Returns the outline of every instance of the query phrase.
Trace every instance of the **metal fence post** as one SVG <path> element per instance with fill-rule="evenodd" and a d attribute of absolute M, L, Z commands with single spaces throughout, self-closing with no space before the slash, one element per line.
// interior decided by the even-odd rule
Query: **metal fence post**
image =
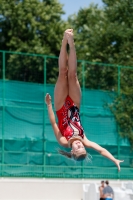
<path fill-rule="evenodd" d="M 120 129 L 119 125 L 117 123 L 118 132 L 117 145 L 118 143 L 117 152 L 118 160 L 120 157 L 120 137 L 119 133 Z M 120 87 L 121 77 L 120 79 L 121 72 L 121 68 L 122 67 L 118 66 L 118 97 L 120 94 Z M 118 178 L 120 178 L 120 174 L 118 171 Z"/>
<path fill-rule="evenodd" d="M 1 167 L 2 172 L 1 172 L 3 177 L 4 173 L 3 170 L 4 172 L 4 135 L 5 121 L 5 53 L 3 50 L 2 54 L 3 60 L 3 68 L 2 66 L 3 73 L 2 75 L 3 77 L 2 76 L 3 80 L 2 84 L 3 82 L 2 89 L 2 169 Z"/>
<path fill-rule="evenodd" d="M 83 100 L 82 105 L 83 109 L 82 107 L 83 111 L 82 110 L 83 115 L 82 120 L 83 126 L 84 128 L 84 123 L 85 119 L 84 114 L 85 116 L 85 63 L 83 60 L 82 65 L 82 94 L 83 92 L 82 97 L 82 102 Z M 81 169 L 82 177 L 83 179 L 84 169 L 84 162 L 81 162 L 81 167 L 82 165 Z"/>
<path fill-rule="evenodd" d="M 43 120 L 43 127 L 44 141 L 43 140 L 44 144 L 44 150 L 43 165 L 44 166 L 43 169 L 44 169 L 43 173 L 43 177 L 45 177 L 46 171 L 46 143 L 45 132 L 46 120 L 45 122 L 46 116 L 46 110 L 45 112 L 46 108 L 45 102 L 44 100 L 44 104 L 43 113 L 44 111 L 43 117 L 44 115 Z M 44 97 L 45 99 L 46 89 L 46 69 L 47 71 L 46 66 L 47 68 L 46 64 L 47 56 L 44 56 Z"/>

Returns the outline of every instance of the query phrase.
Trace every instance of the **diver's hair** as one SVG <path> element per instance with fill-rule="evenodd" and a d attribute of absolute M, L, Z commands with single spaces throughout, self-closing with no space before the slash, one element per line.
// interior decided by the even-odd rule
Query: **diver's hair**
<path fill-rule="evenodd" d="M 71 152 L 64 151 L 60 149 L 57 150 L 59 154 L 60 153 L 62 155 L 66 156 L 68 158 L 72 158 L 72 156 Z"/>
<path fill-rule="evenodd" d="M 82 161 L 86 159 L 88 161 L 89 160 L 90 161 L 89 157 L 88 157 L 87 153 L 83 153 L 82 155 L 82 153 L 78 156 L 75 155 L 70 152 L 64 151 L 60 149 L 57 150 L 59 154 L 60 153 L 62 155 L 67 157 L 68 158 L 73 159 L 77 161 Z"/>

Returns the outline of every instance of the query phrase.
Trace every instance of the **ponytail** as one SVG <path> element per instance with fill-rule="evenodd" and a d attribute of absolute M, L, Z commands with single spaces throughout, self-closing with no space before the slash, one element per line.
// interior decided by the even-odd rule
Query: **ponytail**
<path fill-rule="evenodd" d="M 62 155 L 66 156 L 66 157 L 71 159 L 72 157 L 72 156 L 71 152 L 64 151 L 60 149 L 57 150 L 59 154 L 60 153 Z"/>

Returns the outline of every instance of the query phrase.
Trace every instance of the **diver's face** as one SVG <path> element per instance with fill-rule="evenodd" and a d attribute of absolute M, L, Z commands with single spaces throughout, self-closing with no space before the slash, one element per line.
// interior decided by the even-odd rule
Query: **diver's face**
<path fill-rule="evenodd" d="M 79 153 L 85 151 L 85 150 L 84 146 L 80 140 L 75 140 L 72 144 L 72 153 L 74 154 Z"/>

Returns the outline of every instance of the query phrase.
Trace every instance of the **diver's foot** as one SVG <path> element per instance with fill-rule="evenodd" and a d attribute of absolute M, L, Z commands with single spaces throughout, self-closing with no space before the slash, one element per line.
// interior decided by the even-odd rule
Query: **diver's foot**
<path fill-rule="evenodd" d="M 73 33 L 73 29 L 68 29 L 68 31 L 66 31 L 66 35 L 69 46 L 69 47 L 73 47 L 74 45 L 74 38 L 72 37 L 74 37 Z"/>

